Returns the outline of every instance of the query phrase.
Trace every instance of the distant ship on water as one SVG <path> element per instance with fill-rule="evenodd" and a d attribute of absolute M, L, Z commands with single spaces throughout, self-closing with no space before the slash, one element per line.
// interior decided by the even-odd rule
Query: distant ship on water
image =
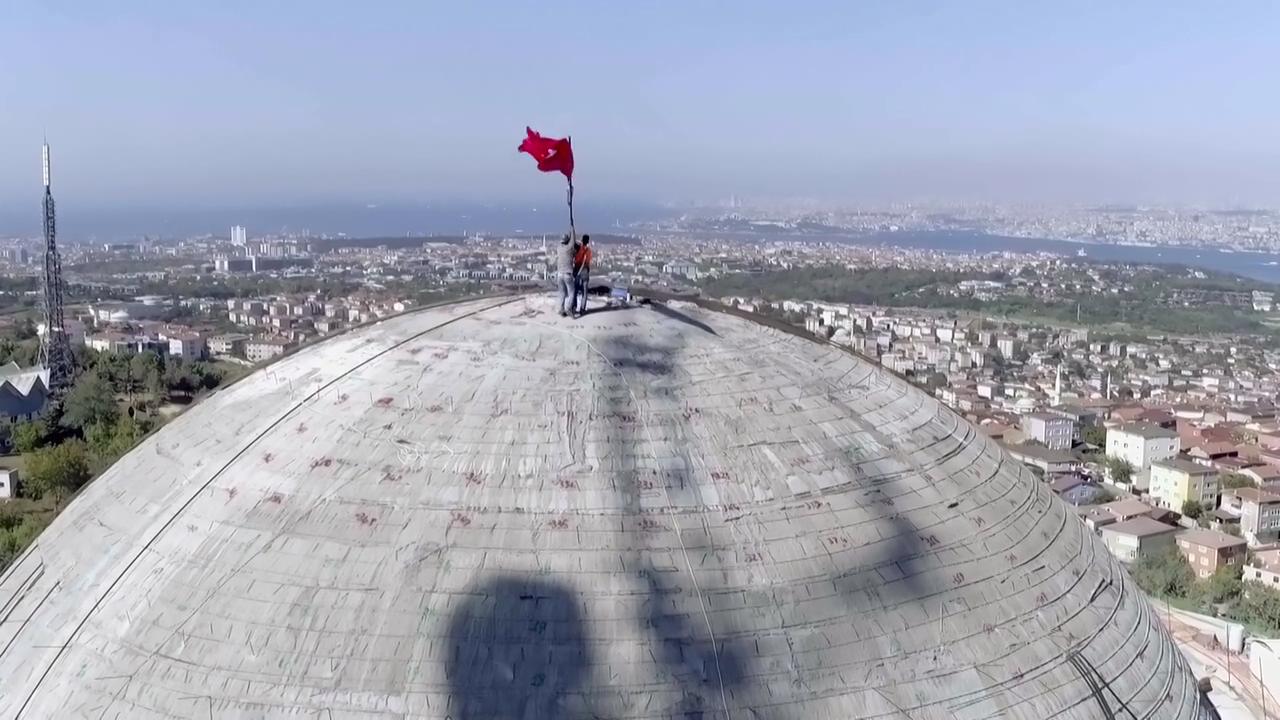
<path fill-rule="evenodd" d="M 1083 248 L 1079 248 L 1076 253 L 1077 257 L 1087 257 L 1087 251 Z"/>

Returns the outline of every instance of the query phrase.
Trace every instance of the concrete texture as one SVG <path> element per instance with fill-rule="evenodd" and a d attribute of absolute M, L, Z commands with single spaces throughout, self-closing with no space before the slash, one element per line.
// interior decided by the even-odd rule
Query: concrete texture
<path fill-rule="evenodd" d="M 555 318 L 550 297 L 473 301 L 405 315 L 335 338 L 274 364 L 199 404 L 127 455 L 79 496 L 0 581 L 0 718 L 306 718 L 342 720 L 512 718 L 1188 718 L 1200 717 L 1192 677 L 1142 595 L 1064 504 L 974 428 L 905 382 L 841 350 L 727 314 L 682 304 L 597 312 L 576 321 Z"/>

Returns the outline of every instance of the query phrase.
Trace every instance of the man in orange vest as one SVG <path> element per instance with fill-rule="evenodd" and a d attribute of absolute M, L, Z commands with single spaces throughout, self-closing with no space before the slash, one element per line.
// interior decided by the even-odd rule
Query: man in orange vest
<path fill-rule="evenodd" d="M 586 313 L 587 296 L 590 274 L 590 267 L 592 259 L 592 251 L 589 245 L 589 235 L 583 234 L 580 244 L 574 259 L 574 295 L 573 312 L 575 319 Z"/>

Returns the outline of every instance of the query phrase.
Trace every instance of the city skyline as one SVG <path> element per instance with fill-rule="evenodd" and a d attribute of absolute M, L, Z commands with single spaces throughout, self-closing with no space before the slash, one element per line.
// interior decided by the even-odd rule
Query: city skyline
<path fill-rule="evenodd" d="M 243 26 L 249 6 L 18 9 L 0 31 L 0 62 L 24 69 L 0 82 L 0 102 L 23 110 L 0 118 L 0 209 L 25 205 L 38 190 L 33 150 L 45 130 L 60 152 L 60 194 L 69 208 L 275 206 L 499 201 L 555 206 L 561 189 L 527 172 L 514 151 L 524 125 L 575 137 L 583 208 L 593 201 L 673 202 L 719 197 L 808 198 L 823 201 L 1157 202 L 1280 206 L 1280 141 L 1271 130 L 1280 112 L 1264 89 L 1280 54 L 1268 36 L 1280 11 L 1262 3 L 1222 10 L 1148 3 L 1071 12 L 1003 3 L 931 9 L 807 4 L 779 13 L 760 4 L 744 4 L 728 15 L 711 8 L 600 8 L 559 2 L 540 10 L 394 7 L 375 16 L 332 3 L 299 12 L 255 8 L 253 28 Z"/>

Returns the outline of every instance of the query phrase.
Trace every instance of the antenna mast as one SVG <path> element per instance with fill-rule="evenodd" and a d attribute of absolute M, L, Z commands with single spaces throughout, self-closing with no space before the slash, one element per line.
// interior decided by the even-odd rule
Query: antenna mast
<path fill-rule="evenodd" d="M 44 187 L 43 210 L 44 258 L 43 289 L 43 310 L 45 330 L 40 342 L 39 363 L 49 370 L 49 389 L 56 395 L 60 395 L 71 382 L 73 371 L 73 358 L 66 333 L 64 315 L 64 289 L 61 271 L 61 261 L 56 242 L 56 222 L 55 203 L 51 191 L 50 149 L 46 141 L 42 148 L 43 183 Z"/>

